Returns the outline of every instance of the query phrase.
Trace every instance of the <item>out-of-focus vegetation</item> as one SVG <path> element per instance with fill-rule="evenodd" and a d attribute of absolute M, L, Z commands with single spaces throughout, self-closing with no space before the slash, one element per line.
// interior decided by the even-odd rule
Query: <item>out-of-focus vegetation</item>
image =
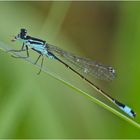
<path fill-rule="evenodd" d="M 0 41 L 12 47 L 17 49 L 21 47 L 21 43 L 13 43 L 10 41 L 19 31 L 23 27 L 28 29 L 29 34 L 45 40 L 63 49 L 81 56 L 84 56 L 114 67 L 117 72 L 116 80 L 109 82 L 95 80 L 93 81 L 112 96 L 132 107 L 137 113 L 136 121 L 140 122 L 139 98 L 140 96 L 139 82 L 140 76 L 140 64 L 139 60 L 140 44 L 139 38 L 140 30 L 140 2 L 68 2 L 0 2 Z M 13 58 L 1 51 L 0 54 L 0 138 L 140 138 L 139 130 L 115 115 L 101 107 L 95 104 L 68 87 L 44 73 L 42 73 L 38 76 L 36 74 L 38 70 L 33 66 L 23 61 Z M 113 107 L 115 107 L 106 100 L 97 94 L 98 93 L 77 76 L 60 64 L 51 60 L 46 60 L 45 67 L 64 78 L 83 90 L 100 99 Z M 36 58 L 36 54 L 30 51 L 31 57 Z"/>

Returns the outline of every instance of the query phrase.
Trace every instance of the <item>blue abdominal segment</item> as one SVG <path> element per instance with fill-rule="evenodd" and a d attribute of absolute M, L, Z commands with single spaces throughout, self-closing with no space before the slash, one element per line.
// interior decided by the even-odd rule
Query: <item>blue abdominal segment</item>
<path fill-rule="evenodd" d="M 133 117 L 133 119 L 136 115 L 136 113 L 129 107 L 121 103 L 116 100 L 114 100 L 114 103 L 123 111 L 131 117 Z"/>
<path fill-rule="evenodd" d="M 125 105 L 125 107 L 118 107 L 125 112 L 127 114 L 132 117 L 135 117 L 136 114 L 133 112 L 131 108 Z"/>

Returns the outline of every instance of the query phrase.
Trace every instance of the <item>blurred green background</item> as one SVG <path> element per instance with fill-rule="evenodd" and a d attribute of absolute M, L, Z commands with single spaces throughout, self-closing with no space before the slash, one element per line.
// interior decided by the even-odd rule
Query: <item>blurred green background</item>
<path fill-rule="evenodd" d="M 130 106 L 137 112 L 137 116 L 134 121 L 140 122 L 140 38 L 140 2 L 66 2 L 54 2 L 0 2 L 0 41 L 14 48 L 20 48 L 21 43 L 11 43 L 12 36 L 17 34 L 22 27 L 27 28 L 30 35 L 46 40 L 51 44 L 53 44 L 63 49 L 78 55 L 87 57 L 92 59 L 114 67 L 117 72 L 117 76 L 115 80 L 111 82 L 102 81 L 94 79 L 94 82 L 101 88 L 117 99 Z M 0 50 L 0 138 L 140 138 L 140 131 L 136 128 L 107 110 L 92 102 L 69 87 L 42 72 L 39 76 L 37 75 L 38 69 L 32 65 L 19 59 L 15 59 Z M 77 76 L 60 64 L 51 60 L 46 60 L 45 67 L 46 67 L 71 83 L 115 108 L 115 107 L 106 100 L 98 95 L 98 93 Z"/>

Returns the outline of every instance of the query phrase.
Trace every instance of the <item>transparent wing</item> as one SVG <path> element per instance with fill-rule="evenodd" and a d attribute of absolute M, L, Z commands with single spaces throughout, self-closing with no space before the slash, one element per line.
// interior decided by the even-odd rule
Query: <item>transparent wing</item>
<path fill-rule="evenodd" d="M 48 44 L 47 45 L 48 51 L 52 53 L 56 56 L 68 63 L 75 66 L 77 69 L 78 67 L 78 71 L 80 71 L 86 74 L 91 75 L 99 79 L 106 80 L 113 80 L 115 77 L 115 71 L 112 67 L 103 65 L 103 64 L 98 63 L 95 61 L 93 61 L 87 58 L 81 58 L 83 57 L 76 56 L 73 54 L 63 50 L 55 46 Z"/>

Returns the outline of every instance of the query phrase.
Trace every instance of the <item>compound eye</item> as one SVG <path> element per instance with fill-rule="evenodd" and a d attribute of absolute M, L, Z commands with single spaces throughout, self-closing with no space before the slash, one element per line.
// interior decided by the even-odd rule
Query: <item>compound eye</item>
<path fill-rule="evenodd" d="M 21 31 L 21 33 L 27 33 L 27 30 L 24 28 L 22 28 Z"/>

